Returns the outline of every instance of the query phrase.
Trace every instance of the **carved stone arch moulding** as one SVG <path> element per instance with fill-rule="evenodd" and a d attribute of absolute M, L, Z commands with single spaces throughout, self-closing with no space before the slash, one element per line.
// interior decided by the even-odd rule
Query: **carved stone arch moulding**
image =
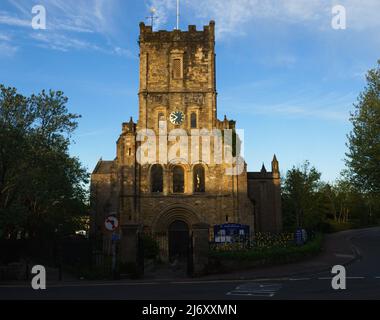
<path fill-rule="evenodd" d="M 193 225 L 201 222 L 199 215 L 194 208 L 188 205 L 182 204 L 173 204 L 166 207 L 160 211 L 153 221 L 152 228 L 154 232 L 166 232 L 170 224 L 175 221 L 178 220 L 184 221 L 191 229 Z"/>

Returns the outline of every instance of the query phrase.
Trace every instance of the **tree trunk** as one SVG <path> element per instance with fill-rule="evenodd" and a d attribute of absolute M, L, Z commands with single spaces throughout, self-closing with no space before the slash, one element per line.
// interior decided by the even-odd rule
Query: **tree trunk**
<path fill-rule="evenodd" d="M 340 208 L 338 220 L 338 223 L 341 223 L 342 222 L 343 208 L 342 204 L 341 203 Z"/>

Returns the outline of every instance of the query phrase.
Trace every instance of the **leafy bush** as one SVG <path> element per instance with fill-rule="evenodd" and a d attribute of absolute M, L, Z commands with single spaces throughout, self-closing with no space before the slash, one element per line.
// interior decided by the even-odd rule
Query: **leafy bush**
<path fill-rule="evenodd" d="M 156 259 L 159 253 L 159 246 L 157 242 L 154 238 L 149 235 L 143 235 L 142 238 L 144 249 L 144 258 L 147 259 Z"/>
<path fill-rule="evenodd" d="M 212 251 L 210 254 L 211 258 L 218 260 L 232 260 L 238 263 L 243 261 L 250 262 L 257 262 L 261 265 L 285 263 L 296 261 L 306 257 L 309 257 L 318 253 L 321 251 L 323 238 L 321 234 L 319 234 L 312 240 L 302 246 L 297 246 L 295 245 L 287 247 L 276 246 L 272 247 L 257 247 L 249 250 L 227 251 Z"/>
<path fill-rule="evenodd" d="M 229 243 L 214 243 L 211 245 L 211 249 L 217 251 L 231 251 L 250 250 L 254 248 L 259 248 L 282 247 L 288 247 L 294 244 L 294 232 L 280 233 L 261 232 L 257 232 L 252 235 L 250 239 L 242 241 L 239 241 L 239 239 Z"/>

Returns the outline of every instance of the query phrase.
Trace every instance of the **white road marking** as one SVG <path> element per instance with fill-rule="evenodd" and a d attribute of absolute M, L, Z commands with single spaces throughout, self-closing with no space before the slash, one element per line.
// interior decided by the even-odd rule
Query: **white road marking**
<path fill-rule="evenodd" d="M 174 281 L 170 283 L 177 284 L 193 284 L 212 283 L 221 283 L 240 282 L 258 282 L 277 281 L 287 281 L 290 279 L 288 278 L 263 278 L 261 279 L 236 279 L 216 280 L 207 280 L 189 281 L 185 281 L 187 280 L 181 281 Z"/>
<path fill-rule="evenodd" d="M 356 257 L 355 256 L 351 254 L 340 254 L 336 253 L 335 256 L 337 257 L 344 258 L 348 258 L 352 259 Z"/>
<path fill-rule="evenodd" d="M 271 284 L 245 283 L 245 284 L 238 286 L 233 290 L 229 292 L 226 293 L 226 295 L 243 296 L 269 297 L 273 297 L 276 293 L 278 291 L 282 288 L 282 284 Z"/>
<path fill-rule="evenodd" d="M 351 277 L 346 277 L 346 279 L 365 279 L 365 277 L 361 276 L 356 276 L 358 277 L 353 276 Z M 318 278 L 318 280 L 331 280 L 334 278 L 330 277 L 322 277 Z"/>
<path fill-rule="evenodd" d="M 272 297 L 276 294 L 274 293 L 266 293 L 268 294 L 260 293 L 252 293 L 242 292 L 235 291 L 231 292 L 228 292 L 227 295 L 236 296 L 247 296 L 264 297 Z"/>

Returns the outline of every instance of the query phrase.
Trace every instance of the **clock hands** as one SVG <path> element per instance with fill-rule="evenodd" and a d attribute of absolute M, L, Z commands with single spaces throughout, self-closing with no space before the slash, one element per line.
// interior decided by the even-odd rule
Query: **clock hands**
<path fill-rule="evenodd" d="M 184 114 L 180 111 L 176 111 L 172 113 L 171 113 L 170 117 L 170 121 L 174 124 L 178 125 L 182 123 L 184 119 Z"/>

